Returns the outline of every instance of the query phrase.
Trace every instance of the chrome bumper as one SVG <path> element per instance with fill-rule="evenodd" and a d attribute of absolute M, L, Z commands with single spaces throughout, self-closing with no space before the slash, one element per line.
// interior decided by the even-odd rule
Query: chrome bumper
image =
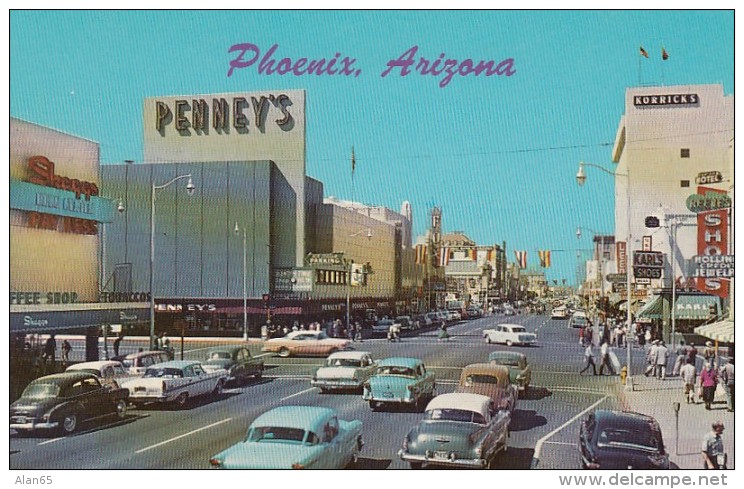
<path fill-rule="evenodd" d="M 461 459 L 439 458 L 428 457 L 425 455 L 416 455 L 405 452 L 402 449 L 397 452 L 399 456 L 402 460 L 407 461 L 420 462 L 426 464 L 433 464 L 457 467 L 470 467 L 483 468 L 487 466 L 487 461 L 483 459 Z"/>
<path fill-rule="evenodd" d="M 31 422 L 27 422 L 25 423 L 10 423 L 10 429 L 14 429 L 18 431 L 25 431 L 39 429 L 53 429 L 59 426 L 59 422 L 49 422 L 45 423 L 41 422 L 37 423 Z"/>

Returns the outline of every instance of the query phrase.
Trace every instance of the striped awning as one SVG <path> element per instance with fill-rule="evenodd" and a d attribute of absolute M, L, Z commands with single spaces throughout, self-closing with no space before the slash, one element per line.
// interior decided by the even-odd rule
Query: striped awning
<path fill-rule="evenodd" d="M 697 334 L 713 340 L 726 343 L 734 343 L 734 321 L 728 319 L 705 325 L 696 327 L 693 331 Z"/>
<path fill-rule="evenodd" d="M 718 309 L 718 297 L 711 295 L 680 295 L 676 297 L 675 316 L 676 320 L 693 320 L 695 321 L 706 320 L 710 317 L 710 305 L 714 306 L 717 315 Z"/>
<path fill-rule="evenodd" d="M 652 319 L 661 319 L 663 311 L 663 301 L 661 296 L 657 296 L 649 300 L 641 309 L 640 309 L 636 315 L 637 318 Z"/>

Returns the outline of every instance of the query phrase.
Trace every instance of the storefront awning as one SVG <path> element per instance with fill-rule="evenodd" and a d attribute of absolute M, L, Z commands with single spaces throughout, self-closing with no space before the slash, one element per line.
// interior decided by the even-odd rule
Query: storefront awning
<path fill-rule="evenodd" d="M 693 320 L 697 321 L 709 319 L 710 315 L 710 305 L 717 306 L 718 299 L 717 296 L 705 295 L 682 295 L 676 297 L 675 314 L 676 320 Z"/>
<path fill-rule="evenodd" d="M 637 313 L 636 317 L 640 319 L 661 319 L 663 311 L 663 301 L 661 296 L 656 296 L 644 305 Z"/>
<path fill-rule="evenodd" d="M 697 334 L 720 342 L 730 343 L 734 343 L 734 320 L 724 320 L 706 325 L 696 327 L 693 331 Z"/>

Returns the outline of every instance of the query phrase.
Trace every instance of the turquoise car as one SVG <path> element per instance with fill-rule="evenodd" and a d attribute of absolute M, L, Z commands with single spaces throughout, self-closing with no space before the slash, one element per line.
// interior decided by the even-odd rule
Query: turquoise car
<path fill-rule="evenodd" d="M 416 358 L 394 357 L 379 361 L 375 373 L 364 385 L 362 398 L 369 403 L 372 411 L 384 405 L 390 405 L 394 404 L 414 406 L 420 411 L 436 394 L 435 374 L 427 371 L 422 360 Z"/>
<path fill-rule="evenodd" d="M 261 415 L 249 426 L 247 434 L 244 440 L 213 456 L 209 461 L 211 467 L 222 469 L 341 469 L 357 462 L 359 452 L 363 446 L 361 431 L 363 422 L 357 420 L 347 421 L 338 418 L 336 411 L 330 408 L 307 406 L 280 406 Z"/>
<path fill-rule="evenodd" d="M 509 369 L 509 376 L 512 385 L 518 386 L 519 390 L 526 394 L 528 388 L 531 382 L 531 367 L 528 362 L 526 355 L 522 353 L 510 351 L 494 351 L 489 354 L 488 363 L 505 366 Z"/>

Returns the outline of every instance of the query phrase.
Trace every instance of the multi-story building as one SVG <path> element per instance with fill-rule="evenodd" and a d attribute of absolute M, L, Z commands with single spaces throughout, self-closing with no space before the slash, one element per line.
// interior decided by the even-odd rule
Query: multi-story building
<path fill-rule="evenodd" d="M 617 164 L 615 182 L 615 233 L 619 250 L 630 249 L 631 261 L 626 268 L 634 274 L 634 289 L 647 288 L 663 297 L 655 306 L 654 317 L 662 322 L 665 336 L 669 331 L 671 297 L 668 292 L 675 283 L 687 289 L 693 288 L 706 295 L 678 300 L 675 309 L 680 318 L 691 321 L 707 319 L 712 296 L 722 299 L 727 305 L 733 269 L 727 268 L 723 258 L 709 259 L 708 255 L 731 256 L 731 206 L 730 193 L 733 189 L 733 160 L 731 151 L 733 139 L 734 96 L 724 94 L 722 85 L 681 85 L 627 88 L 625 95 L 625 111 L 620 120 L 612 154 L 612 161 Z M 659 217 L 659 227 L 647 228 L 646 217 Z M 624 272 L 626 266 L 623 262 L 617 271 Z M 660 260 L 654 260 L 654 252 L 660 253 Z"/>
<path fill-rule="evenodd" d="M 503 249 L 499 245 L 487 246 L 479 246 L 461 231 L 455 231 L 442 236 L 442 263 L 445 268 L 445 278 L 447 286 L 447 292 L 464 301 L 486 304 L 489 300 L 493 300 L 502 297 L 503 280 L 505 265 Z"/>

